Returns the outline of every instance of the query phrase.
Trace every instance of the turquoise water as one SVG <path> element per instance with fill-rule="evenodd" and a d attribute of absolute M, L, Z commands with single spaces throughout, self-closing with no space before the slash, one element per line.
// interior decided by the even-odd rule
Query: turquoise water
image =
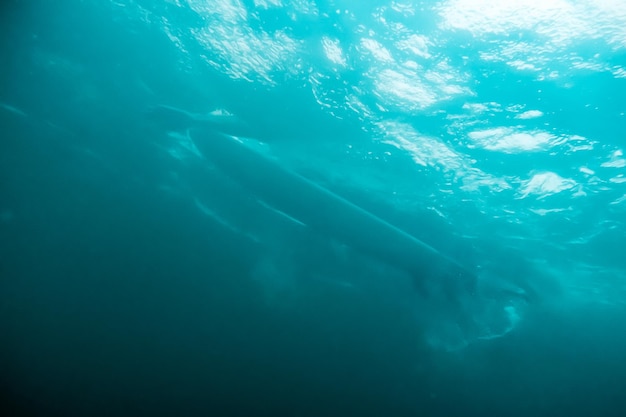
<path fill-rule="evenodd" d="M 0 379 L 3 407 L 13 415 L 58 416 L 113 415 L 315 416 L 624 415 L 626 408 L 626 259 L 626 158 L 624 154 L 626 99 L 626 6 L 619 1 L 347 1 L 221 0 L 13 2 L 0 5 L 4 63 L 0 70 L 0 274 Z"/>

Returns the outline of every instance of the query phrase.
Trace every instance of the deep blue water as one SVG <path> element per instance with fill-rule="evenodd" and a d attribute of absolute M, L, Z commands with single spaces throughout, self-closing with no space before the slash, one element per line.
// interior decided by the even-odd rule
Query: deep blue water
<path fill-rule="evenodd" d="M 2 63 L 0 73 L 0 406 L 11 416 L 401 416 L 626 416 L 626 158 L 626 5 L 620 1 L 314 1 L 307 0 L 11 1 L 0 5 Z"/>

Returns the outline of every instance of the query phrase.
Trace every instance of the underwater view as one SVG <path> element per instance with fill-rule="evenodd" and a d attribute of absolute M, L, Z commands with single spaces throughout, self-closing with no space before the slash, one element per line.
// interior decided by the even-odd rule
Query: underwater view
<path fill-rule="evenodd" d="M 372 416 L 626 416 L 626 3 L 622 0 L 5 0 L 0 7 L 0 131 L 0 413 L 4 416 L 286 416 L 297 417 Z"/>

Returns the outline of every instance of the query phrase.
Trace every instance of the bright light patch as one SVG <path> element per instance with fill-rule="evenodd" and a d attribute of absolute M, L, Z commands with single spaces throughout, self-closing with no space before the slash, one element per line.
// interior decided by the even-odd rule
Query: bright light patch
<path fill-rule="evenodd" d="M 573 5 L 564 0 L 522 0 L 495 2 L 488 0 L 453 0 L 445 3 L 440 12 L 444 20 L 442 24 L 444 27 L 467 30 L 477 35 L 488 34 L 506 34 L 518 30 L 530 30 L 549 34 L 563 38 L 574 36 L 579 29 L 589 27 Z"/>
<path fill-rule="evenodd" d="M 609 168 L 621 168 L 626 167 L 626 160 L 622 158 L 623 154 L 621 150 L 616 150 L 611 154 L 610 159 L 610 160 L 601 164 L 602 167 Z"/>
<path fill-rule="evenodd" d="M 516 118 L 521 119 L 531 119 L 538 118 L 543 116 L 543 112 L 542 112 L 538 110 L 530 110 L 525 112 L 524 112 L 516 116 Z"/>
<path fill-rule="evenodd" d="M 216 53 L 222 58 L 218 61 L 211 59 L 206 61 L 211 65 L 228 74 L 234 79 L 252 80 L 256 78 L 273 84 L 272 72 L 280 70 L 289 71 L 289 67 L 285 65 L 295 54 L 299 47 L 298 42 L 292 39 L 285 33 L 281 31 L 277 31 L 271 35 L 265 32 L 255 33 L 245 26 L 234 25 L 230 26 L 207 27 L 196 33 L 196 38 L 208 48 Z M 294 67 L 292 71 L 298 68 Z"/>
<path fill-rule="evenodd" d="M 542 172 L 534 175 L 530 180 L 524 181 L 520 190 L 520 198 L 525 198 L 531 195 L 536 195 L 538 199 L 540 199 L 571 189 L 577 185 L 576 181 L 564 178 L 553 172 Z"/>
<path fill-rule="evenodd" d="M 255 7 L 263 9 L 268 9 L 272 7 L 279 7 L 283 6 L 281 0 L 254 0 L 254 3 Z"/>
<path fill-rule="evenodd" d="M 571 208 L 556 208 L 554 209 L 530 209 L 530 211 L 538 215 L 543 216 L 544 216 L 551 213 L 559 213 L 564 211 L 571 210 Z"/>
<path fill-rule="evenodd" d="M 610 179 L 609 181 L 613 183 L 618 184 L 626 183 L 626 178 L 622 176 L 618 176 Z"/>
<path fill-rule="evenodd" d="M 322 45 L 326 56 L 330 61 L 338 65 L 342 66 L 346 66 L 346 61 L 343 54 L 339 41 L 336 39 L 331 39 L 327 37 L 323 37 L 322 41 Z"/>
<path fill-rule="evenodd" d="M 218 17 L 221 22 L 226 23 L 232 23 L 247 20 L 247 12 L 246 8 L 240 0 L 224 0 L 213 2 L 207 2 L 203 0 L 189 0 L 189 7 L 201 16 L 205 16 Z"/>
<path fill-rule="evenodd" d="M 396 47 L 400 50 L 408 51 L 416 56 L 427 59 L 431 57 L 431 55 L 428 51 L 428 46 L 430 42 L 427 37 L 413 34 L 407 38 L 396 42 Z"/>
<path fill-rule="evenodd" d="M 383 103 L 403 108 L 409 111 L 419 110 L 427 107 L 437 102 L 437 97 L 435 93 L 416 76 L 406 74 L 393 70 L 388 69 L 381 72 L 375 81 L 375 86 L 376 92 Z"/>
<path fill-rule="evenodd" d="M 560 73 L 570 71 L 574 69 L 613 72 L 612 68 L 599 56 L 585 57 L 578 55 L 576 47 L 581 41 L 599 43 L 605 45 L 614 50 L 626 48 L 626 2 L 619 0 L 589 0 L 577 2 L 562 0 L 523 0 L 494 2 L 489 0 L 450 0 L 443 3 L 438 9 L 442 19 L 440 27 L 445 30 L 464 30 L 470 32 L 473 38 L 480 40 L 490 40 L 493 35 L 500 36 L 502 40 L 480 55 L 482 59 L 506 63 L 517 70 L 539 72 L 539 79 L 552 79 L 560 77 Z M 530 33 L 533 40 L 527 41 L 520 39 L 523 33 Z M 520 35 L 519 41 L 515 35 Z"/>
<path fill-rule="evenodd" d="M 626 194 L 624 194 L 624 195 L 615 200 L 608 204 L 614 205 L 617 205 L 622 203 L 626 201 Z"/>
<path fill-rule="evenodd" d="M 388 49 L 386 48 L 380 43 L 373 39 L 365 38 L 361 40 L 361 45 L 370 52 L 375 59 L 382 62 L 392 62 L 394 61 L 392 56 Z"/>
<path fill-rule="evenodd" d="M 215 2 L 195 1 L 190 1 L 190 7 L 206 22 L 204 27 L 192 29 L 192 34 L 200 44 L 210 52 L 205 58 L 206 62 L 213 67 L 235 79 L 241 79 L 249 81 L 264 81 L 269 84 L 275 84 L 273 77 L 275 71 L 282 71 L 279 77 L 284 78 L 284 72 L 293 73 L 298 71 L 299 67 L 292 62 L 300 46 L 300 42 L 292 38 L 283 30 L 268 32 L 253 30 L 248 23 L 249 18 L 247 9 L 240 0 L 227 0 Z M 276 1 L 267 0 L 259 3 L 259 7 L 279 5 Z"/>
<path fill-rule="evenodd" d="M 494 102 L 487 103 L 466 103 L 461 107 L 465 110 L 467 110 L 472 113 L 479 114 L 484 113 L 488 111 L 501 111 L 499 104 Z"/>
<path fill-rule="evenodd" d="M 415 6 L 411 1 L 401 2 L 393 1 L 390 6 L 392 10 L 393 10 L 404 15 L 405 16 L 413 16 L 415 13 Z"/>
<path fill-rule="evenodd" d="M 461 187 L 462 190 L 468 192 L 474 192 L 478 191 L 482 188 L 486 188 L 494 192 L 500 192 L 511 188 L 506 179 L 492 176 L 476 168 L 470 168 L 464 173 L 462 178 L 463 184 Z"/>
<path fill-rule="evenodd" d="M 423 166 L 435 167 L 437 166 L 441 167 L 447 171 L 452 170 L 459 170 L 463 165 L 461 156 L 438 139 L 422 135 L 416 132 L 410 125 L 401 123 L 391 122 L 380 123 L 379 126 L 386 136 L 384 142 L 400 149 L 408 152 L 416 163 Z"/>
<path fill-rule="evenodd" d="M 500 128 L 476 131 L 468 133 L 469 138 L 473 140 L 476 145 L 488 150 L 495 151 L 500 151 L 506 153 L 516 153 L 534 151 L 539 151 L 553 146 L 558 139 L 554 136 L 545 132 L 518 132 L 510 128 Z"/>

